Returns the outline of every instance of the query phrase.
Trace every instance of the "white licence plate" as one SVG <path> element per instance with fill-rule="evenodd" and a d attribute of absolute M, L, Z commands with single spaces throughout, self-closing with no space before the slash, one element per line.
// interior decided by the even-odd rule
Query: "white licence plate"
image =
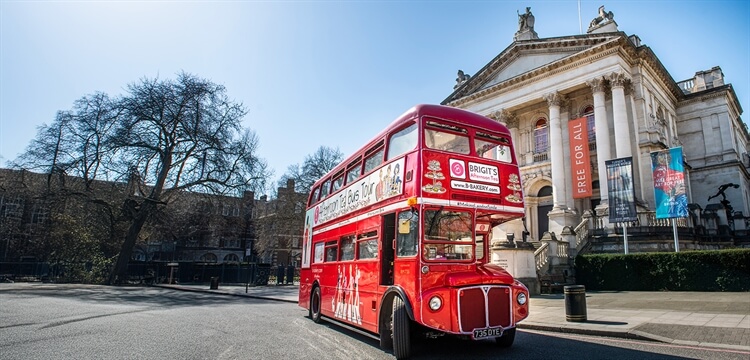
<path fill-rule="evenodd" d="M 498 337 L 502 335 L 502 330 L 501 326 L 496 328 L 475 329 L 473 332 L 473 339 L 480 339 L 492 337 Z"/>

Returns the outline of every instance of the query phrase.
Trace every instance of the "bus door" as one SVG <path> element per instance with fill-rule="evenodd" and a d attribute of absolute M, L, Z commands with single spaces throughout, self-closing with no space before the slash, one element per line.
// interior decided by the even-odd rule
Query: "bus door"
<path fill-rule="evenodd" d="M 383 250 L 380 259 L 381 276 L 380 277 L 380 285 L 393 285 L 394 267 L 394 247 L 396 217 L 394 213 L 382 216 L 382 221 L 383 227 L 380 238 L 381 242 L 380 247 Z"/>

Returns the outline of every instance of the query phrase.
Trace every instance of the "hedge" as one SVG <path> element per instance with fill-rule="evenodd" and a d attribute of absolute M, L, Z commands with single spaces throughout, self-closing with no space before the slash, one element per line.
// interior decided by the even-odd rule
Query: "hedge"
<path fill-rule="evenodd" d="M 597 254 L 576 256 L 575 261 L 576 282 L 591 290 L 652 291 L 750 291 L 750 249 L 732 249 L 730 250 L 693 251 L 673 253 Z"/>

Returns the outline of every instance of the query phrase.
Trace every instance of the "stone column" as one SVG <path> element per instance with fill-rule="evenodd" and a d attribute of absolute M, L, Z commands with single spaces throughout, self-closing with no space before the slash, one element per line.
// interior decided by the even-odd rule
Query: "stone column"
<path fill-rule="evenodd" d="M 555 92 L 545 95 L 544 99 L 548 101 L 550 118 L 549 131 L 549 149 L 552 178 L 553 196 L 553 209 L 562 210 L 569 209 L 566 203 L 567 193 L 565 186 L 564 147 L 563 149 L 562 129 L 560 115 L 560 110 L 561 106 L 566 99 L 562 94 Z"/>
<path fill-rule="evenodd" d="M 508 128 L 511 133 L 514 150 L 515 157 L 520 163 L 521 159 L 519 157 L 521 148 L 520 141 L 518 125 L 519 127 L 519 121 L 515 114 L 504 109 L 501 109 L 501 118 Z"/>
<path fill-rule="evenodd" d="M 612 73 L 609 77 L 612 94 L 613 117 L 614 127 L 616 154 L 616 158 L 628 157 L 632 156 L 632 152 L 629 122 L 627 117 L 626 102 L 624 87 L 630 80 L 622 73 Z M 597 138 L 598 141 L 598 133 Z"/>
<path fill-rule="evenodd" d="M 599 207 L 603 207 L 608 208 L 608 186 L 606 176 L 606 168 L 605 161 L 611 159 L 610 142 L 609 136 L 610 132 L 608 125 L 607 116 L 605 106 L 605 80 L 602 78 L 596 78 L 586 82 L 591 88 L 593 93 L 594 107 L 596 144 L 597 158 L 597 167 L 599 176 L 600 194 L 601 202 Z"/>

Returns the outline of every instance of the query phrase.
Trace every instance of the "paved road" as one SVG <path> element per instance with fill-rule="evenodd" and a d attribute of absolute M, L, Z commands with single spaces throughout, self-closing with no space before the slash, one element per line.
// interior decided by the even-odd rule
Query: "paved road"
<path fill-rule="evenodd" d="M 29 286 L 14 284 L 0 286 L 0 352 L 2 359 L 321 359 L 393 359 L 392 355 L 379 349 L 378 342 L 330 324 L 316 325 L 306 317 L 306 311 L 291 303 L 203 293 L 183 292 L 167 289 L 61 285 Z M 528 331 L 520 331 L 513 349 L 498 350 L 492 342 L 472 342 L 447 338 L 416 343 L 414 359 L 503 359 L 512 358 L 535 359 L 567 358 L 586 359 L 747 359 L 750 353 L 718 349 L 705 349 L 640 341 Z"/>

